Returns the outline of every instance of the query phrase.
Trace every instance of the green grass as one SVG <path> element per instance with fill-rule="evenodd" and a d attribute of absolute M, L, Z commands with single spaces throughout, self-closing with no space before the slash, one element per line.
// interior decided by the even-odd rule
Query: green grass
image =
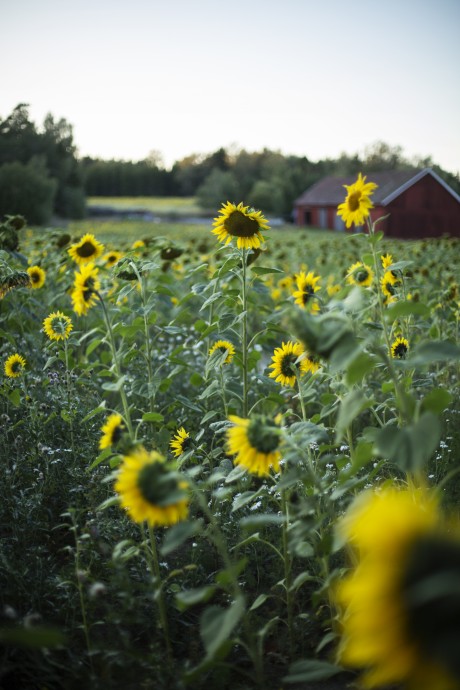
<path fill-rule="evenodd" d="M 146 211 L 160 215 L 175 215 L 182 216 L 203 214 L 194 197 L 89 197 L 87 201 L 88 208 L 95 207 L 106 207 L 110 209 L 121 210 L 128 211 L 126 210 Z"/>

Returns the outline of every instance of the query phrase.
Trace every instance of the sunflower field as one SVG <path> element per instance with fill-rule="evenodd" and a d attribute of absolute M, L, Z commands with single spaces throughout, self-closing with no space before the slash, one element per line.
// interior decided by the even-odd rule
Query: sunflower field
<path fill-rule="evenodd" d="M 459 689 L 460 608 L 459 339 L 460 290 L 457 284 L 460 242 L 451 238 L 405 242 L 386 239 L 372 221 L 372 184 L 360 176 L 346 191 L 338 211 L 352 231 L 341 234 L 271 227 L 262 213 L 239 203 L 223 203 L 211 228 L 197 226 L 169 234 L 167 226 L 144 224 L 75 224 L 68 229 L 27 228 L 22 217 L 6 217 L 0 226 L 0 426 L 1 430 L 0 689 L 82 689 L 333 689 L 361 687 L 413 687 L 419 690 Z M 353 234 L 353 222 L 369 224 L 367 233 Z"/>

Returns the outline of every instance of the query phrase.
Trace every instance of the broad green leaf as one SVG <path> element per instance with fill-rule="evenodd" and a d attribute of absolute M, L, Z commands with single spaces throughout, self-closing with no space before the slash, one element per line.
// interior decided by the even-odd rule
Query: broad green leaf
<path fill-rule="evenodd" d="M 153 412 L 148 412 L 150 413 L 144 413 L 142 417 L 142 422 L 160 423 L 164 421 L 164 417 L 162 414 Z"/>
<path fill-rule="evenodd" d="M 9 401 L 16 407 L 19 407 L 21 402 L 20 389 L 16 388 L 9 392 L 8 397 Z"/>
<path fill-rule="evenodd" d="M 165 556 L 172 552 L 184 543 L 188 539 L 194 536 L 200 532 L 202 528 L 202 520 L 196 520 L 191 522 L 188 521 L 180 522 L 170 528 L 166 533 L 160 549 L 160 553 Z"/>
<path fill-rule="evenodd" d="M 303 683 L 313 681 L 325 680 L 343 671 L 343 668 L 327 662 L 315 659 L 298 660 L 289 666 L 289 674 L 282 679 L 286 683 Z"/>
<path fill-rule="evenodd" d="M 431 412 L 435 414 L 440 414 L 451 404 L 453 397 L 446 389 L 437 388 L 429 392 L 424 398 L 422 402 L 421 409 L 424 411 Z"/>
<path fill-rule="evenodd" d="M 62 646 L 66 644 L 66 636 L 58 629 L 42 626 L 35 626 L 28 628 L 19 627 L 9 628 L 0 628 L 0 641 L 3 645 L 31 649 L 54 648 Z"/>
<path fill-rule="evenodd" d="M 446 362 L 450 361 L 454 362 L 460 360 L 460 348 L 456 345 L 448 341 L 431 341 L 420 344 L 410 352 L 406 362 L 409 366 L 416 366 L 439 362 Z"/>
<path fill-rule="evenodd" d="M 175 597 L 177 605 L 180 611 L 185 611 L 186 609 L 199 603 L 207 602 L 212 597 L 216 590 L 215 585 L 203 586 L 205 587 L 196 588 L 179 592 Z"/>
<path fill-rule="evenodd" d="M 208 656 L 212 657 L 218 652 L 220 648 L 228 639 L 244 615 L 245 609 L 244 599 L 238 596 L 228 608 L 222 608 L 218 606 L 212 606 L 207 608 L 203 614 L 200 621 L 200 633 Z"/>
<path fill-rule="evenodd" d="M 375 436 L 377 452 L 383 457 L 395 463 L 404 471 L 417 471 L 423 468 L 426 463 L 431 457 L 438 446 L 441 436 L 441 425 L 438 417 L 431 412 L 425 412 L 415 424 L 399 429 L 395 427 L 383 427 Z"/>
<path fill-rule="evenodd" d="M 253 274 L 257 276 L 271 274 L 279 273 L 283 273 L 285 272 L 277 268 L 264 267 L 256 266 L 251 266 L 251 270 Z"/>
<path fill-rule="evenodd" d="M 336 427 L 335 443 L 339 443 L 348 427 L 350 426 L 353 421 L 361 412 L 370 407 L 372 402 L 364 393 L 361 389 L 354 389 L 342 400 L 340 405 Z"/>
<path fill-rule="evenodd" d="M 351 386 L 359 382 L 369 373 L 374 370 L 377 362 L 375 358 L 365 352 L 361 352 L 355 359 L 353 359 L 347 367 L 346 374 L 346 380 L 348 385 Z"/>
<path fill-rule="evenodd" d="M 420 302 L 406 301 L 399 301 L 386 308 L 385 315 L 388 320 L 392 321 L 403 316 L 416 315 L 427 317 L 430 315 L 430 308 L 426 305 Z"/>
<path fill-rule="evenodd" d="M 106 448 L 101 452 L 91 464 L 88 470 L 92 470 L 113 454 L 113 452 L 111 448 Z"/>

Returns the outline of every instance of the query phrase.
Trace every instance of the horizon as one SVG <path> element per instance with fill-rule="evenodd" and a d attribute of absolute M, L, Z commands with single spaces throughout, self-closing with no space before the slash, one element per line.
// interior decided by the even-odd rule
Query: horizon
<path fill-rule="evenodd" d="M 402 149 L 402 157 L 426 159 L 455 175 L 460 175 L 460 91 L 457 87 L 460 46 L 457 37 L 460 24 L 460 4 L 454 0 L 410 0 L 402 6 L 395 0 L 387 0 L 384 13 L 376 2 L 357 0 L 352 13 L 338 0 L 328 0 L 319 7 L 309 0 L 285 0 L 282 11 L 274 0 L 235 1 L 230 14 L 223 2 L 202 0 L 194 7 L 180 0 L 172 0 L 166 8 L 159 0 L 133 0 L 128 11 L 121 2 L 83 0 L 78 6 L 56 0 L 45 0 L 39 5 L 27 0 L 20 4 L 11 4 L 3 10 L 5 33 L 0 117 L 6 117 L 18 103 L 29 103 L 30 118 L 40 127 L 49 111 L 55 119 L 63 118 L 71 124 L 79 157 L 132 161 L 145 160 L 153 150 L 161 154 L 166 170 L 176 162 L 194 154 L 206 156 L 220 148 L 258 152 L 264 149 L 315 161 L 338 158 L 342 154 L 363 156 L 366 149 L 379 141 Z"/>

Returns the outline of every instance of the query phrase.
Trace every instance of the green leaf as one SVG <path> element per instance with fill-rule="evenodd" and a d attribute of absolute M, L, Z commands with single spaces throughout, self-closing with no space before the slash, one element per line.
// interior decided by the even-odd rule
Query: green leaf
<path fill-rule="evenodd" d="M 142 417 L 142 422 L 160 423 L 164 421 L 164 417 L 162 414 L 153 412 L 148 412 L 150 413 L 144 413 Z"/>
<path fill-rule="evenodd" d="M 404 471 L 416 471 L 422 469 L 435 451 L 441 438 L 441 425 L 438 417 L 431 412 L 425 412 L 415 424 L 399 429 L 395 427 L 385 427 L 376 433 L 376 450 L 381 456 L 395 463 Z"/>
<path fill-rule="evenodd" d="M 376 359 L 370 355 L 364 352 L 360 352 L 356 358 L 351 361 L 346 370 L 346 380 L 348 385 L 351 386 L 361 381 L 365 375 L 373 371 L 376 365 Z"/>
<path fill-rule="evenodd" d="M 272 268 L 268 267 L 253 266 L 251 269 L 252 273 L 257 276 L 271 274 L 279 273 L 283 273 L 285 272 L 281 270 L 276 268 L 270 267 Z"/>
<path fill-rule="evenodd" d="M 258 596 L 249 609 L 251 611 L 255 610 L 261 606 L 261 605 L 271 596 L 266 594 L 262 594 Z"/>
<path fill-rule="evenodd" d="M 263 489 L 262 488 L 257 491 L 246 491 L 236 496 L 234 499 L 232 507 L 232 512 L 237 510 L 251 502 L 260 494 Z"/>
<path fill-rule="evenodd" d="M 91 464 L 88 470 L 92 470 L 113 454 L 113 452 L 111 448 L 107 448 L 103 450 Z"/>
<path fill-rule="evenodd" d="M 245 517 L 240 520 L 240 524 L 242 528 L 249 529 L 257 529 L 264 526 L 271 525 L 280 525 L 284 522 L 284 517 L 279 515 L 271 514 L 256 514 L 258 515 L 249 516 Z"/>
<path fill-rule="evenodd" d="M 194 536 L 200 532 L 202 528 L 202 520 L 196 520 L 191 522 L 186 521 L 180 522 L 173 526 L 167 531 L 159 552 L 164 556 L 166 556 L 184 543 L 188 539 Z"/>
<path fill-rule="evenodd" d="M 423 365 L 436 362 L 452 361 L 452 362 L 460 360 L 460 348 L 456 345 L 448 341 L 431 341 L 422 343 L 416 347 L 405 362 L 410 366 Z"/>
<path fill-rule="evenodd" d="M 20 390 L 17 388 L 8 393 L 8 397 L 9 401 L 16 407 L 19 407 L 21 402 Z"/>
<path fill-rule="evenodd" d="M 86 357 L 90 357 L 88 356 L 104 341 L 101 339 L 95 339 L 90 343 L 86 349 Z"/>
<path fill-rule="evenodd" d="M 113 392 L 119 392 L 123 386 L 124 383 L 126 379 L 126 375 L 122 375 L 116 382 L 110 383 L 103 383 L 102 385 L 102 389 Z"/>
<path fill-rule="evenodd" d="M 440 414 L 451 404 L 453 397 L 446 389 L 437 388 L 429 392 L 423 399 L 421 407 L 422 411 L 431 412 L 435 414 Z"/>
<path fill-rule="evenodd" d="M 31 649 L 52 648 L 63 646 L 66 642 L 65 635 L 60 631 L 50 627 L 38 626 L 27 628 L 0 628 L 0 643 L 11 646 Z"/>
<path fill-rule="evenodd" d="M 207 608 L 201 617 L 200 624 L 200 632 L 204 646 L 208 656 L 213 657 L 227 640 L 244 615 L 245 610 L 244 599 L 239 596 L 228 608 L 224 609 L 218 606 L 212 606 Z"/>
<path fill-rule="evenodd" d="M 106 413 L 107 411 L 105 407 L 105 400 L 101 405 L 96 408 L 95 408 L 88 413 L 81 421 L 81 423 L 85 423 L 98 414 L 103 412 Z"/>
<path fill-rule="evenodd" d="M 336 427 L 336 433 L 335 442 L 339 443 L 347 429 L 358 415 L 372 404 L 372 401 L 365 396 L 364 392 L 360 389 L 354 389 L 342 400 L 340 405 Z"/>
<path fill-rule="evenodd" d="M 286 683 L 302 683 L 312 681 L 325 680 L 343 671 L 342 668 L 331 663 L 315 659 L 298 660 L 289 666 L 289 674 L 282 679 Z"/>
<path fill-rule="evenodd" d="M 177 593 L 176 598 L 175 596 L 177 606 L 180 611 L 184 611 L 188 608 L 197 604 L 208 601 L 212 597 L 216 590 L 215 586 L 210 585 L 202 587 L 187 590 Z"/>
<path fill-rule="evenodd" d="M 406 301 L 399 301 L 386 308 L 385 315 L 388 320 L 392 321 L 403 316 L 416 315 L 427 317 L 430 315 L 430 308 L 426 305 L 420 302 Z"/>

